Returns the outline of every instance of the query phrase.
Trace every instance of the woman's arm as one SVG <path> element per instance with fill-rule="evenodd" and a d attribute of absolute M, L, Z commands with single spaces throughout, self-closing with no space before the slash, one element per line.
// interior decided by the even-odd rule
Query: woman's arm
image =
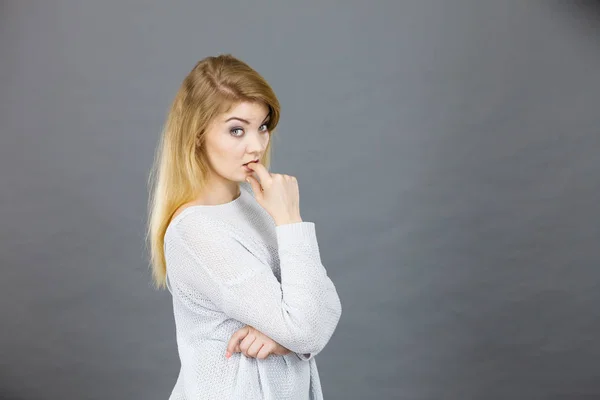
<path fill-rule="evenodd" d="M 281 284 L 274 275 L 269 265 L 263 264 L 226 230 L 214 224 L 214 221 L 199 214 L 190 214 L 190 223 L 175 225 L 173 230 L 184 250 L 186 262 L 175 263 L 168 268 L 169 279 L 172 287 L 188 296 L 196 291 L 203 294 L 220 307 L 225 314 L 262 332 L 278 343 L 296 353 L 303 359 L 310 359 L 324 348 L 334 331 L 341 315 L 341 303 L 334 285 L 321 262 L 314 222 L 301 222 L 276 226 L 276 230 L 281 274 Z"/>

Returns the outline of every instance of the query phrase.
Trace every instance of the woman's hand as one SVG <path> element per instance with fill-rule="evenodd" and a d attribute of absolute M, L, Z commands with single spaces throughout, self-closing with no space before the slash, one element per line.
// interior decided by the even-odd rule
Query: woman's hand
<path fill-rule="evenodd" d="M 247 325 L 235 332 L 228 343 L 226 357 L 229 358 L 233 353 L 240 352 L 248 357 L 252 357 L 260 359 L 266 359 L 270 354 L 281 355 L 285 355 L 292 352 L 261 332 L 251 326 Z"/>
<path fill-rule="evenodd" d="M 294 176 L 271 173 L 267 170 L 265 166 L 259 163 L 249 163 L 248 167 L 254 171 L 260 180 L 260 182 L 253 176 L 249 175 L 246 180 L 251 184 L 256 200 L 273 218 L 276 224 L 279 225 L 298 222 L 302 222 L 299 209 L 299 190 L 297 180 Z"/>

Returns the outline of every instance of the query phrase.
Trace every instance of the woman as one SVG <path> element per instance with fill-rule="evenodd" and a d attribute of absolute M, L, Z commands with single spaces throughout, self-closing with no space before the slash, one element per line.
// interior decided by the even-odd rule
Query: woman
<path fill-rule="evenodd" d="M 154 281 L 158 289 L 167 287 L 172 295 L 177 343 L 181 369 L 169 399 L 322 399 L 322 391 L 314 356 L 322 350 L 334 332 L 341 314 L 341 304 L 335 288 L 321 262 L 314 223 L 303 221 L 300 215 L 298 183 L 296 177 L 268 172 L 272 136 L 279 119 L 280 105 L 268 83 L 248 65 L 230 55 L 202 59 L 183 81 L 169 112 L 153 169 L 148 232 Z"/>

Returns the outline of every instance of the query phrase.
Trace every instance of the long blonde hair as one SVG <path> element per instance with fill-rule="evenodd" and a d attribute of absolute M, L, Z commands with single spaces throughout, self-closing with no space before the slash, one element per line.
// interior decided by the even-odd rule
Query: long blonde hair
<path fill-rule="evenodd" d="M 175 212 L 180 206 L 197 198 L 205 185 L 207 175 L 209 170 L 204 143 L 206 130 L 215 117 L 228 110 L 241 101 L 260 102 L 268 106 L 270 114 L 268 129 L 272 136 L 279 120 L 280 110 L 279 102 L 272 89 L 263 77 L 245 63 L 229 54 L 224 54 L 217 56 L 211 56 L 199 61 L 183 81 L 170 107 L 155 154 L 153 166 L 148 181 L 150 195 L 148 205 L 148 221 L 145 244 L 149 246 L 150 266 L 152 270 L 152 281 L 157 289 L 164 289 L 166 285 L 166 266 L 164 250 L 164 236 L 168 225 Z M 262 164 L 269 168 L 271 157 L 271 139 L 261 159 Z"/>

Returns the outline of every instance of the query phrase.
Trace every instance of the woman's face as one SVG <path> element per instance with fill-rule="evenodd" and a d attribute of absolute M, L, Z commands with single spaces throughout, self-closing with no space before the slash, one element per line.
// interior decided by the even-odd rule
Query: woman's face
<path fill-rule="evenodd" d="M 269 120 L 269 108 L 261 102 L 241 102 L 234 106 L 227 112 L 216 117 L 206 132 L 205 145 L 209 164 L 216 179 L 223 179 L 236 182 L 245 181 L 246 177 L 253 173 L 247 171 L 243 164 L 253 160 L 260 159 L 263 155 L 270 139 L 270 133 L 267 129 L 267 124 Z"/>

